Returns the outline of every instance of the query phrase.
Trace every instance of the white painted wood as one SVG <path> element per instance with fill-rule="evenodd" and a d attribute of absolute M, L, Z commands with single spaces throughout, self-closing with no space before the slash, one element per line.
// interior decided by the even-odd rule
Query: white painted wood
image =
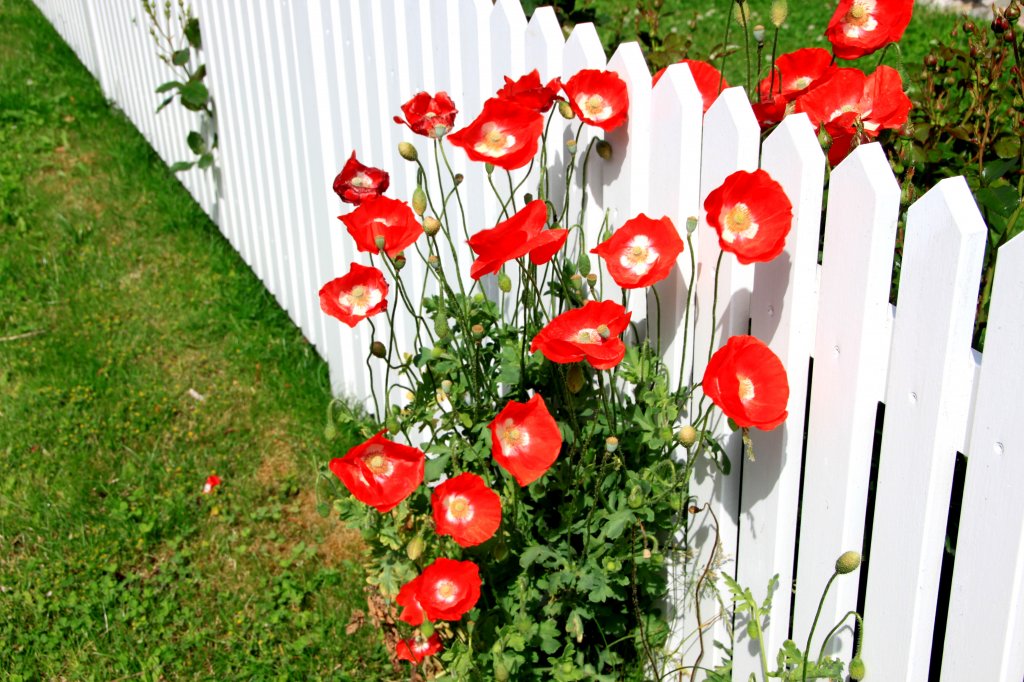
<path fill-rule="evenodd" d="M 737 581 L 754 590 L 759 600 L 774 574 L 779 576 L 778 598 L 773 599 L 763 645 L 770 658 L 787 638 L 790 610 L 789 588 L 793 580 L 793 564 L 800 481 L 808 365 L 813 345 L 817 303 L 814 293 L 820 233 L 822 190 L 825 159 L 813 128 L 804 114 L 788 116 L 763 144 L 761 167 L 782 185 L 793 206 L 794 222 L 783 253 L 771 262 L 756 264 L 750 305 L 751 333 L 765 342 L 787 367 L 790 387 L 787 422 L 771 431 L 750 430 L 756 461 L 743 464 L 737 567 Z M 747 679 L 752 672 L 760 675 L 758 645 L 747 637 L 744 619 L 738 615 L 733 657 L 734 679 Z"/>
<path fill-rule="evenodd" d="M 700 222 L 696 235 L 699 242 L 696 290 L 693 377 L 698 381 L 703 375 L 711 349 L 717 349 L 729 336 L 747 333 L 749 314 L 749 293 L 753 278 L 753 267 L 741 265 L 731 256 L 722 259 L 718 283 L 717 325 L 712 323 L 711 305 L 715 290 L 715 269 L 720 249 L 714 229 L 708 226 L 703 204 L 709 193 L 721 185 L 725 178 L 737 170 L 752 170 L 757 168 L 760 130 L 745 94 L 740 87 L 725 90 L 704 117 L 701 165 L 701 201 Z M 729 435 L 724 419 L 716 417 L 708 422 L 708 427 L 721 437 L 734 469 L 731 475 L 723 476 L 706 456 L 697 461 L 690 490 L 698 506 L 709 503 L 718 523 L 723 564 L 718 571 L 735 572 L 741 454 L 739 432 Z M 693 584 L 708 562 L 714 543 L 712 520 L 706 513 L 691 517 L 687 540 L 696 553 L 689 578 Z M 713 625 L 705 631 L 705 650 L 710 652 L 709 663 L 717 664 L 721 659 L 720 651 L 709 648 L 709 640 L 729 641 L 723 618 L 715 618 L 720 609 L 716 598 L 705 598 L 702 602 L 702 619 L 705 627 L 714 620 Z M 684 602 L 685 623 L 684 633 L 688 635 L 699 630 L 695 610 Z M 698 641 L 693 637 L 689 657 L 694 655 Z M 718 587 L 725 594 L 725 586 Z"/>
<path fill-rule="evenodd" d="M 958 536 L 941 675 L 942 682 L 951 682 L 969 679 L 1014 681 L 1024 678 L 1024 508 L 1019 499 L 1024 480 L 1024 402 L 1020 398 L 1020 385 L 1024 370 L 1024 239 L 1019 235 L 999 249 L 973 425 L 967 454 L 968 462 Z"/>
<path fill-rule="evenodd" d="M 957 438 L 967 420 L 972 376 L 964 358 L 969 356 L 980 275 L 987 231 L 963 177 L 944 180 L 911 207 L 908 216 L 886 397 L 886 414 L 878 477 L 866 599 L 863 658 L 872 661 L 872 671 L 885 679 L 928 680 L 933 631 L 920 625 L 934 620 Z"/>
<path fill-rule="evenodd" d="M 490 88 L 493 92 L 503 86 L 505 76 L 515 79 L 524 74 L 525 56 L 525 37 L 527 26 L 527 21 L 519 0 L 496 0 L 490 18 L 491 53 L 492 57 L 491 63 L 492 77 Z"/>
<path fill-rule="evenodd" d="M 543 84 L 562 76 L 565 38 L 552 7 L 545 7 L 536 8 L 528 23 L 525 36 L 525 72 L 537 69 Z M 547 141 L 544 147 L 545 151 L 547 180 L 545 184 L 550 197 L 563 197 L 565 185 L 565 148 L 563 143 L 566 126 L 566 120 L 557 112 L 557 107 L 553 106 L 551 111 L 545 115 Z M 539 186 L 534 194 L 542 196 Z"/>
<path fill-rule="evenodd" d="M 861 551 L 877 403 L 882 399 L 887 366 L 889 286 L 900 192 L 880 145 L 876 143 L 860 146 L 831 173 L 818 309 L 802 507 L 793 634 L 800 641 L 810 629 L 821 590 L 833 572 L 835 559 L 845 551 Z M 825 603 L 812 647 L 816 652 L 829 628 L 857 605 L 858 577 L 853 574 L 835 582 Z M 825 651 L 848 651 L 852 645 L 852 627 L 845 627 Z"/>

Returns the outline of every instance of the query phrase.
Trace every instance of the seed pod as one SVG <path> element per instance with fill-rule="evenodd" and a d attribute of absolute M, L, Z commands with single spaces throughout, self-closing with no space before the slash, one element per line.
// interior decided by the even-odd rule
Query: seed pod
<path fill-rule="evenodd" d="M 684 425 L 679 431 L 676 436 L 678 440 L 684 447 L 689 448 L 697 441 L 698 433 L 692 425 Z"/>
<path fill-rule="evenodd" d="M 406 554 L 410 560 L 415 561 L 421 556 L 424 549 L 424 542 L 422 537 L 417 536 L 406 545 Z"/>
<path fill-rule="evenodd" d="M 619 442 L 616 436 L 610 436 L 606 439 L 605 448 L 608 453 L 613 453 L 617 450 Z"/>
<path fill-rule="evenodd" d="M 498 285 L 500 290 L 505 293 L 510 293 L 512 284 L 510 278 L 505 272 L 501 272 L 498 277 Z"/>
<path fill-rule="evenodd" d="M 599 139 L 596 144 L 596 151 L 599 157 L 605 160 L 611 160 L 613 153 L 612 145 L 603 139 Z"/>
<path fill-rule="evenodd" d="M 372 356 L 379 358 L 385 358 L 387 354 L 387 350 L 385 346 L 382 342 L 376 340 L 371 343 L 371 347 L 370 351 Z"/>
<path fill-rule="evenodd" d="M 423 229 L 427 236 L 432 237 L 436 235 L 439 232 L 441 225 L 438 219 L 432 216 L 427 216 L 423 222 Z"/>
<path fill-rule="evenodd" d="M 564 119 L 569 120 L 573 119 L 576 116 L 568 102 L 563 100 L 558 102 L 558 110 L 560 114 Z"/>
<path fill-rule="evenodd" d="M 781 27 L 788 15 L 788 5 L 786 0 L 775 0 L 771 7 L 770 14 L 772 24 L 777 28 Z"/>
<path fill-rule="evenodd" d="M 385 248 L 385 238 L 383 235 L 379 235 L 374 238 L 374 243 L 376 247 L 379 251 L 383 251 Z"/>
<path fill-rule="evenodd" d="M 402 158 L 412 162 L 418 161 L 418 154 L 416 148 L 411 143 L 403 141 L 399 143 L 398 148 L 399 153 Z"/>
<path fill-rule="evenodd" d="M 863 660 L 858 657 L 856 657 L 851 660 L 849 667 L 849 673 L 850 679 L 859 682 L 865 678 L 866 672 Z"/>
<path fill-rule="evenodd" d="M 412 207 L 415 213 L 420 216 L 423 216 L 427 205 L 427 201 L 425 193 L 421 187 L 417 187 L 414 191 L 412 198 Z"/>
<path fill-rule="evenodd" d="M 860 566 L 861 560 L 861 556 L 858 552 L 852 551 L 847 551 L 838 558 L 835 565 L 836 572 L 840 574 L 847 574 L 853 572 Z"/>

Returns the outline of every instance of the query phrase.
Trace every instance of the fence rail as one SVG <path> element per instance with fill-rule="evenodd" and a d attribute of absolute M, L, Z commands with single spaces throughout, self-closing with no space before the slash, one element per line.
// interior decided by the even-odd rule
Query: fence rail
<path fill-rule="evenodd" d="M 700 97 L 686 67 L 674 65 L 654 89 L 638 46 L 625 43 L 607 60 L 593 26 L 582 23 L 565 39 L 550 7 L 538 9 L 528 20 L 517 0 L 366 0 L 309 2 L 196 0 L 218 120 L 220 151 L 216 173 L 192 170 L 178 176 L 328 362 L 335 392 L 365 398 L 371 387 L 363 366 L 370 340 L 368 327 L 346 328 L 320 314 L 316 298 L 320 284 L 343 273 L 358 255 L 333 217 L 343 209 L 330 190 L 331 179 L 353 149 L 366 163 L 390 170 L 393 196 L 409 199 L 416 178 L 393 150 L 410 133 L 389 119 L 414 92 L 447 90 L 468 121 L 507 75 L 515 77 L 537 67 L 545 78 L 570 75 L 583 68 L 612 68 L 628 83 L 631 106 L 629 125 L 608 135 L 616 153 L 611 163 L 592 165 L 587 187 L 575 180 L 568 192 L 587 192 L 592 209 L 586 235 L 594 241 L 606 210 L 614 227 L 642 210 L 684 224 L 689 215 L 698 215 L 696 282 L 687 282 L 689 256 L 658 289 L 667 311 L 680 311 L 688 286 L 709 302 L 719 246 L 701 211 L 703 199 L 731 171 L 761 166 L 778 178 L 794 203 L 794 228 L 779 260 L 747 267 L 726 259 L 719 274 L 724 313 L 717 326 L 700 307 L 688 332 L 698 348 L 751 329 L 784 360 L 793 387 L 789 421 L 775 432 L 754 434 L 755 462 L 743 462 L 737 436 L 727 442 L 736 470 L 726 477 L 708 468 L 696 471 L 696 494 L 711 502 L 721 525 L 727 570 L 758 593 L 777 572 L 784 587 L 800 584 L 794 599 L 775 599 L 765 643 L 770 652 L 809 629 L 820 589 L 842 550 L 865 551 L 864 579 L 842 581 L 825 604 L 824 622 L 834 622 L 861 603 L 865 618 L 863 654 L 874 680 L 936 680 L 941 649 L 941 681 L 1022 680 L 1024 668 L 1024 468 L 1024 237 L 1000 249 L 983 358 L 970 347 L 986 229 L 963 178 L 945 179 L 909 210 L 897 304 L 888 302 L 900 191 L 878 144 L 861 146 L 830 174 L 826 223 L 820 223 L 825 162 L 808 119 L 792 115 L 762 143 L 744 91 L 728 89 L 702 118 Z M 158 61 L 139 2 L 35 1 L 104 88 L 168 163 L 189 157 L 184 135 L 198 120 L 175 107 L 155 116 L 155 86 L 171 78 L 170 69 Z M 471 232 L 493 224 L 497 215 L 481 166 L 453 158 L 471 201 L 466 222 Z M 734 676 L 743 681 L 760 667 L 742 624 L 717 619 L 710 633 L 723 642 L 735 624 Z M 944 552 L 957 452 L 968 459 L 955 559 Z M 683 574 L 675 576 L 675 637 L 685 649 L 697 627 Z M 660 319 L 668 367 L 682 367 L 681 316 L 671 312 Z M 569 131 L 557 118 L 548 156 L 558 168 Z M 953 562 L 951 595 L 940 600 L 943 566 Z M 849 654 L 854 632 L 847 627 L 832 648 Z M 644 320 L 648 304 L 634 295 L 633 319 Z M 409 259 L 408 277 L 417 282 L 423 266 Z M 697 523 L 693 540 L 706 538 L 711 529 Z"/>

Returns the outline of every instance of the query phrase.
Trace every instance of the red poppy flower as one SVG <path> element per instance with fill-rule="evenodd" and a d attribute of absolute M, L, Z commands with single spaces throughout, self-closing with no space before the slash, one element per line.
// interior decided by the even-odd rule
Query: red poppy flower
<path fill-rule="evenodd" d="M 770 430 L 782 423 L 788 416 L 786 409 L 789 397 L 789 387 L 786 371 L 781 361 L 763 342 L 753 336 L 734 336 L 710 358 L 702 382 L 703 391 L 728 417 L 741 427 L 754 427 L 764 430 Z"/>
<path fill-rule="evenodd" d="M 215 475 L 210 475 L 206 480 L 201 493 L 206 494 L 212 493 L 215 488 L 221 483 L 221 479 Z"/>
<path fill-rule="evenodd" d="M 475 279 L 497 272 L 504 263 L 521 257 L 529 253 L 532 262 L 538 265 L 548 262 L 564 243 L 568 235 L 567 229 L 543 230 L 547 217 L 546 202 L 535 199 L 507 220 L 500 223 L 493 228 L 479 231 L 468 240 L 468 244 L 477 256 L 471 267 L 470 276 Z"/>
<path fill-rule="evenodd" d="M 793 109 L 792 103 L 788 102 L 784 96 L 778 92 L 778 83 L 775 84 L 775 94 L 769 94 L 770 81 L 766 78 L 759 84 L 760 96 L 760 101 L 750 105 L 760 126 L 763 131 L 781 122 Z"/>
<path fill-rule="evenodd" d="M 367 166 L 359 162 L 356 158 L 356 153 L 354 150 L 351 156 L 335 179 L 333 185 L 333 189 L 344 202 L 357 205 L 366 199 L 375 198 L 383 194 L 389 186 L 389 174 L 383 170 Z"/>
<path fill-rule="evenodd" d="M 822 48 L 805 48 L 781 55 L 776 59 L 775 66 L 777 72 L 775 82 L 783 96 L 790 102 L 805 92 L 829 73 L 837 68 L 832 64 L 832 55 L 826 50 Z"/>
<path fill-rule="evenodd" d="M 913 0 L 841 0 L 826 30 L 825 35 L 832 45 L 835 56 L 842 59 L 855 59 L 870 54 L 890 43 L 900 40 L 911 19 L 913 8 Z"/>
<path fill-rule="evenodd" d="M 421 575 L 406 583 L 400 590 L 396 598 L 397 605 L 404 607 L 399 619 L 415 627 L 421 625 L 425 617 L 425 614 L 418 598 L 418 593 L 421 582 Z"/>
<path fill-rule="evenodd" d="M 383 237 L 385 251 L 389 257 L 393 258 L 414 242 L 423 232 L 422 226 L 417 222 L 411 208 L 404 202 L 386 197 L 380 197 L 364 201 L 350 213 L 339 217 L 356 243 L 358 250 L 374 254 L 380 253 L 376 241 L 377 237 Z"/>
<path fill-rule="evenodd" d="M 586 123 L 608 131 L 615 129 L 626 120 L 628 113 L 628 94 L 625 82 L 614 72 L 590 69 L 580 71 L 562 85 L 572 109 L 579 118 Z"/>
<path fill-rule="evenodd" d="M 667 216 L 655 221 L 642 213 L 624 224 L 607 240 L 590 251 L 604 258 L 609 274 L 621 288 L 639 288 L 651 285 L 665 278 L 684 249 L 684 244 L 671 220 Z"/>
<path fill-rule="evenodd" d="M 704 203 L 708 224 L 716 229 L 722 250 L 735 254 L 739 262 L 746 264 L 771 260 L 780 254 L 792 224 L 792 205 L 781 186 L 766 172 L 760 169 L 753 172 L 738 171 L 730 175 L 721 186 L 710 193 Z"/>
<path fill-rule="evenodd" d="M 536 394 L 526 403 L 510 401 L 490 424 L 492 439 L 492 454 L 498 464 L 512 475 L 521 486 L 527 486 L 544 474 L 557 459 L 563 440 L 556 422 L 549 412 L 540 394 Z"/>
<path fill-rule="evenodd" d="M 431 621 L 456 621 L 475 607 L 480 595 L 481 582 L 478 565 L 471 561 L 457 561 L 442 557 L 437 559 L 423 571 L 420 577 L 417 598 L 423 609 L 427 618 Z"/>
<path fill-rule="evenodd" d="M 319 292 L 321 308 L 325 313 L 353 327 L 361 320 L 385 310 L 387 306 L 386 296 L 389 288 L 382 273 L 377 268 L 363 266 L 357 263 L 353 263 L 348 274 L 333 280 L 324 285 Z"/>
<path fill-rule="evenodd" d="M 433 138 L 439 138 L 445 135 L 452 129 L 457 113 L 453 102 L 446 92 L 438 92 L 434 97 L 425 92 L 420 92 L 402 106 L 402 110 L 406 118 L 395 116 L 394 121 L 400 124 L 405 124 L 415 133 Z"/>
<path fill-rule="evenodd" d="M 433 491 L 431 501 L 436 528 L 439 535 L 450 535 L 462 548 L 478 545 L 490 539 L 500 526 L 502 513 L 500 497 L 478 475 L 471 473 L 463 473 L 440 484 Z"/>
<path fill-rule="evenodd" d="M 609 369 L 617 365 L 625 356 L 625 346 L 619 336 L 628 326 L 631 315 L 623 306 L 612 301 L 588 301 L 583 307 L 567 311 L 551 320 L 534 338 L 531 344 L 531 352 L 541 351 L 548 360 L 558 363 L 569 363 L 586 360 L 597 370 Z"/>
<path fill-rule="evenodd" d="M 412 493 L 423 480 L 426 455 L 419 449 L 390 441 L 382 436 L 387 430 L 382 430 L 367 441 L 349 450 L 343 458 L 333 458 L 328 467 L 357 499 L 383 513 L 391 510 Z"/>
<path fill-rule="evenodd" d="M 803 95 L 797 102 L 797 109 L 806 112 L 814 125 L 826 130 L 833 139 L 828 152 L 831 165 L 837 165 L 856 144 L 872 140 L 884 129 L 899 129 L 907 122 L 912 103 L 903 90 L 902 81 L 896 69 L 882 65 L 870 76 L 865 76 L 860 70 L 847 68 L 837 69 L 810 91 Z"/>
<path fill-rule="evenodd" d="M 547 85 L 542 84 L 538 70 L 534 70 L 514 81 L 508 77 L 504 77 L 505 85 L 497 92 L 496 97 L 500 99 L 507 100 L 541 113 L 547 112 L 558 97 L 561 86 L 559 78 L 552 79 Z"/>
<path fill-rule="evenodd" d="M 436 633 L 425 639 L 418 635 L 415 637 L 399 641 L 396 645 L 396 656 L 398 660 L 404 660 L 418 665 L 425 657 L 430 656 L 440 651 L 442 647 L 439 637 Z"/>
<path fill-rule="evenodd" d="M 535 111 L 510 101 L 494 98 L 485 101 L 481 114 L 465 128 L 451 134 L 448 139 L 453 145 L 463 148 L 470 159 L 491 164 L 511 171 L 526 165 L 536 155 L 543 130 L 543 117 Z"/>
<path fill-rule="evenodd" d="M 717 98 L 721 91 L 729 87 L 728 83 L 722 76 L 721 72 L 709 63 L 697 60 L 684 59 L 677 62 L 688 66 L 703 101 L 703 110 L 705 114 Z M 667 67 L 658 71 L 653 77 L 652 86 L 656 85 L 667 69 Z"/>

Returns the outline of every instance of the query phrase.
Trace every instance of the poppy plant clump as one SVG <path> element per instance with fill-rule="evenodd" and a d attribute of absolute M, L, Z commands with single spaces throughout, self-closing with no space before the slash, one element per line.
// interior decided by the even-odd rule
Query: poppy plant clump
<path fill-rule="evenodd" d="M 456 104 L 444 93 L 418 93 L 402 107 L 400 154 L 410 172 L 393 174 L 408 196 L 372 196 L 389 184 L 351 156 L 338 178 L 339 198 L 352 204 L 340 219 L 358 261 L 320 289 L 321 309 L 365 343 L 366 391 L 358 405 L 330 404 L 328 434 L 359 432 L 358 443 L 328 460 L 317 483 L 317 502 L 360 530 L 366 544 L 371 621 L 385 632 L 393 660 L 454 679 L 619 679 L 652 664 L 647 655 L 668 640 L 669 624 L 657 613 L 668 588 L 666 562 L 686 562 L 694 550 L 665 540 L 682 536 L 696 492 L 691 483 L 698 466 L 729 474 L 723 426 L 727 417 L 741 428 L 777 428 L 785 420 L 788 398 L 785 369 L 767 346 L 749 337 L 701 339 L 704 347 L 687 352 L 688 334 L 670 339 L 668 322 L 715 306 L 678 293 L 696 282 L 694 217 L 653 215 L 648 208 L 620 216 L 611 205 L 588 215 L 587 193 L 573 192 L 616 153 L 613 132 L 629 121 L 629 89 L 612 71 L 588 69 L 560 78 L 543 78 L 537 70 L 505 81 L 461 129 L 455 127 Z M 792 206 L 778 182 L 762 170 L 730 176 L 704 205 L 726 255 L 742 263 L 767 261 L 783 252 L 792 220 Z M 818 57 L 781 63 L 779 83 L 766 85 L 787 106 L 803 79 L 823 78 Z M 710 104 L 724 82 L 717 70 L 692 65 Z M 693 363 L 698 351 L 712 358 L 702 386 Z M 664 349 L 671 342 L 684 345 L 670 369 Z M 565 139 L 558 167 L 548 167 L 548 153 Z"/>

